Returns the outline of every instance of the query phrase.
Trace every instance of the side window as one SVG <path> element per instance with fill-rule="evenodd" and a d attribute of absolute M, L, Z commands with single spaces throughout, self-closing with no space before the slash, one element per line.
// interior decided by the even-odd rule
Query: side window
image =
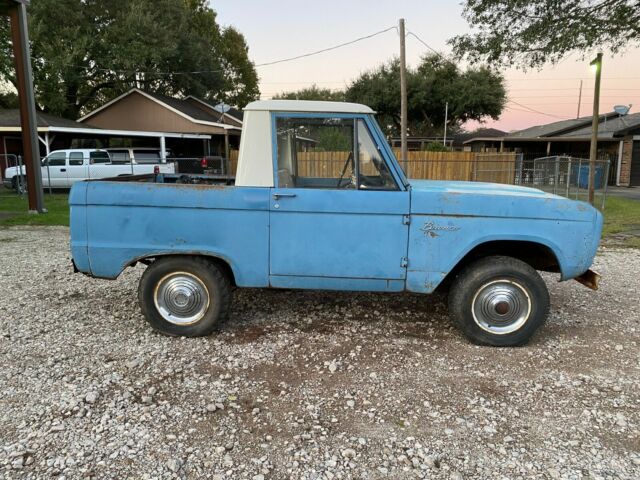
<path fill-rule="evenodd" d="M 113 163 L 123 164 L 127 163 L 131 163 L 130 162 L 129 152 L 126 150 L 123 150 L 119 151 L 110 151 L 109 154 Z"/>
<path fill-rule="evenodd" d="M 299 188 L 352 189 L 356 188 L 356 171 L 354 159 L 354 120 L 341 118 L 293 118 L 280 118 L 276 120 L 278 160 L 277 168 L 278 186 L 282 188 Z"/>
<path fill-rule="evenodd" d="M 66 153 L 64 152 L 55 152 L 46 157 L 45 162 L 46 160 L 45 166 L 47 162 L 49 166 L 65 166 L 66 164 Z"/>
<path fill-rule="evenodd" d="M 359 159 L 359 179 L 358 188 L 372 190 L 398 190 L 397 185 L 378 147 L 365 123 L 362 119 L 357 119 L 357 134 L 358 146 L 357 150 Z"/>
<path fill-rule="evenodd" d="M 277 149 L 277 186 L 282 188 L 360 189 L 365 190 L 398 190 L 397 185 L 380 151 L 363 118 L 338 118 L 328 117 L 316 118 L 276 117 Z"/>
<path fill-rule="evenodd" d="M 93 164 L 110 163 L 111 160 L 109 154 L 105 151 L 92 151 L 89 155 L 90 159 L 90 163 Z"/>
<path fill-rule="evenodd" d="M 69 155 L 69 165 L 72 166 L 82 166 L 84 162 L 83 152 L 70 152 Z"/>
<path fill-rule="evenodd" d="M 160 163 L 160 151 L 134 150 L 133 153 L 136 162 L 140 164 L 156 163 Z"/>

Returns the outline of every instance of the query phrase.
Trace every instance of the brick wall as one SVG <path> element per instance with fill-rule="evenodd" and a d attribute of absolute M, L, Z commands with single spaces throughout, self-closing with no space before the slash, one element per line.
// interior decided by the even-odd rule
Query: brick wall
<path fill-rule="evenodd" d="M 620 186 L 630 186 L 630 179 L 632 158 L 633 140 L 633 136 L 624 137 L 620 171 Z"/>

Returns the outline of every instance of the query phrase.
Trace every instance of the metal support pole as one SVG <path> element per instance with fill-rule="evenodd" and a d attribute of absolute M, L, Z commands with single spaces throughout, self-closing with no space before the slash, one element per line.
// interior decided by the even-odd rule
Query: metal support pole
<path fill-rule="evenodd" d="M 576 118 L 579 118 L 580 116 L 581 102 L 582 94 L 583 80 L 580 80 L 579 95 L 577 110 L 577 114 Z"/>
<path fill-rule="evenodd" d="M 560 158 L 562 157 L 556 157 L 555 163 L 554 182 L 554 194 L 557 194 L 558 185 L 559 177 L 559 172 L 560 164 L 559 166 Z"/>
<path fill-rule="evenodd" d="M 602 199 L 601 210 L 604 210 L 607 192 L 609 173 L 611 164 L 611 160 L 606 160 L 605 174 L 603 178 L 604 181 Z"/>
<path fill-rule="evenodd" d="M 569 198 L 570 192 L 571 171 L 571 157 L 568 157 L 567 169 L 566 182 L 566 197 Z"/>
<path fill-rule="evenodd" d="M 45 150 L 47 158 L 50 153 L 50 142 L 49 133 L 45 131 Z M 47 159 L 47 165 L 48 185 L 49 195 L 52 195 L 52 188 L 50 176 L 50 172 L 49 163 Z"/>
<path fill-rule="evenodd" d="M 580 185 L 582 173 L 582 158 L 580 158 L 579 161 L 578 171 L 576 183 L 577 184 L 576 193 L 576 200 L 580 199 L 579 198 L 580 192 Z"/>
<path fill-rule="evenodd" d="M 166 155 L 166 140 L 165 136 L 160 136 L 160 155 L 161 163 L 166 163 L 167 158 Z"/>
<path fill-rule="evenodd" d="M 399 23 L 400 49 L 400 80 L 401 102 L 401 130 L 400 134 L 401 138 L 401 161 L 404 166 L 405 173 L 408 177 L 407 132 L 407 126 L 408 122 L 407 115 L 407 111 L 408 107 L 407 102 L 406 65 L 406 56 L 405 41 L 406 37 L 405 32 L 405 20 L 400 18 Z"/>
<path fill-rule="evenodd" d="M 590 204 L 594 205 L 595 196 L 594 187 L 596 162 L 599 120 L 599 112 L 600 90 L 601 79 L 602 61 L 603 53 L 598 53 L 595 59 L 590 64 L 596 67 L 595 78 L 594 103 L 593 106 L 592 131 L 590 150 L 589 165 L 588 199 Z"/>
<path fill-rule="evenodd" d="M 22 156 L 18 155 L 17 158 L 17 162 L 19 175 L 17 176 L 17 180 L 16 182 L 19 194 L 22 196 L 25 190 L 25 185 L 23 184 L 23 180 L 25 177 L 25 175 L 23 175 L 25 172 L 23 165 Z"/>
<path fill-rule="evenodd" d="M 35 213 L 45 213 L 43 197 L 41 168 L 37 132 L 37 123 L 30 57 L 26 7 L 23 2 L 9 8 L 9 13 L 11 24 L 11 37 L 13 48 L 19 99 L 23 148 L 24 149 L 26 173 L 28 189 L 28 197 L 29 211 Z"/>
<path fill-rule="evenodd" d="M 446 102 L 445 107 L 445 111 L 444 130 L 443 143 L 446 148 L 447 132 L 448 112 L 448 102 Z"/>

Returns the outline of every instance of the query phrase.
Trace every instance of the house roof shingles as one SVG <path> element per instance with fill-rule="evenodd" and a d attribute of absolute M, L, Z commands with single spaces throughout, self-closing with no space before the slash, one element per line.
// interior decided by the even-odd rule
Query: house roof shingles
<path fill-rule="evenodd" d="M 85 126 L 75 121 L 40 112 L 36 112 L 37 124 L 39 128 L 48 127 L 59 127 L 76 128 L 83 127 Z M 20 117 L 20 113 L 18 109 L 0 109 L 0 127 L 21 127 Z"/>
<path fill-rule="evenodd" d="M 600 122 L 598 130 L 598 138 L 611 138 L 623 134 L 625 131 L 637 128 L 640 129 L 640 113 L 629 114 L 629 115 L 613 117 Z M 589 137 L 592 131 L 590 123 L 588 126 L 566 133 L 561 136 L 568 137 Z"/>
<path fill-rule="evenodd" d="M 591 137 L 592 127 L 591 129 L 592 116 L 575 119 L 565 120 L 548 124 L 535 126 L 508 134 L 504 140 L 528 139 L 551 137 L 585 138 Z M 629 114 L 624 116 L 621 116 L 614 112 L 610 112 L 601 116 L 598 129 L 598 138 L 612 138 L 621 135 L 625 132 L 636 128 L 640 129 L 640 113 Z"/>

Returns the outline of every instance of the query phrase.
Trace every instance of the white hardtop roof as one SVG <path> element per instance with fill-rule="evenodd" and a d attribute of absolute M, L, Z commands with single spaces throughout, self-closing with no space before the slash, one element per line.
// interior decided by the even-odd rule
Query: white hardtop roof
<path fill-rule="evenodd" d="M 290 100 L 266 100 L 264 101 L 255 101 L 248 104 L 244 109 L 246 111 L 270 111 L 293 112 L 350 113 L 371 114 L 376 113 L 369 107 L 361 104 L 342 102 L 318 101 Z"/>

